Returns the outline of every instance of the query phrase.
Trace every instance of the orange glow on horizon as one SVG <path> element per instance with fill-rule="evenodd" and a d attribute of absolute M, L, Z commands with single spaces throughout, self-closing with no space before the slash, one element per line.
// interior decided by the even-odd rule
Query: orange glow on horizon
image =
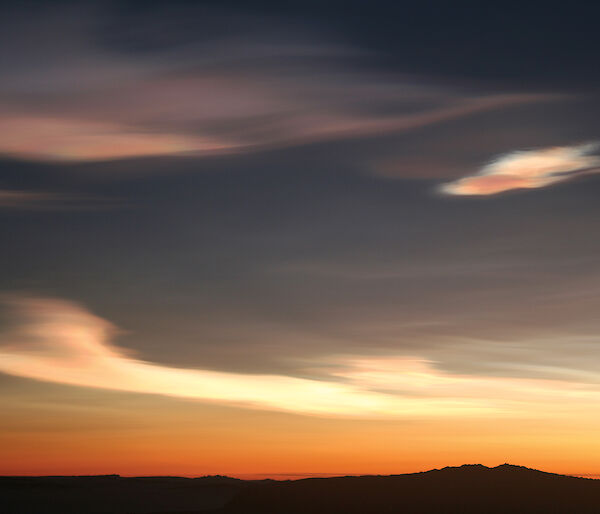
<path fill-rule="evenodd" d="M 35 379 L 2 376 L 12 392 L 0 400 L 4 416 L 0 424 L 0 475 L 96 474 L 197 476 L 217 474 L 241 477 L 324 474 L 383 474 L 406 473 L 466 463 L 493 465 L 508 462 L 566 474 L 596 473 L 600 467 L 600 442 L 596 436 L 600 415 L 592 407 L 598 394 L 590 384 L 553 380 L 533 380 L 453 375 L 438 372 L 426 361 L 413 358 L 349 357 L 332 362 L 328 384 L 349 397 L 351 403 L 336 406 L 334 397 L 312 404 L 311 389 L 322 385 L 319 380 L 307 380 L 309 389 L 304 391 L 305 381 L 283 376 L 255 376 L 266 381 L 257 392 L 247 386 L 249 377 L 241 374 L 178 369 L 137 361 L 109 343 L 110 324 L 69 301 L 21 298 L 26 323 L 2 335 L 1 366 L 12 374 Z M 380 399 L 382 386 L 386 385 L 386 409 L 404 405 L 407 399 L 421 403 L 420 409 L 398 415 L 389 409 L 375 415 L 350 415 L 364 397 Z M 224 387 L 217 395 L 223 401 L 201 402 L 192 399 L 211 399 L 200 387 Z M 233 400 L 256 393 L 251 408 Z M 184 393 L 156 388 L 158 375 L 160 387 L 186 386 Z M 471 410 L 440 408 L 457 404 L 470 404 Z M 509 406 L 506 410 L 487 408 L 490 401 Z M 273 384 L 278 384 L 277 396 L 269 396 Z M 325 410 L 314 416 L 313 405 Z M 552 450 L 559 445 L 563 450 L 560 455 Z"/>
<path fill-rule="evenodd" d="M 169 475 L 192 477 L 217 474 L 245 478 L 269 477 L 274 478 L 322 475 L 385 474 L 407 473 L 467 463 L 480 463 L 490 466 L 508 462 L 565 474 L 595 473 L 600 467 L 600 448 L 591 419 L 582 429 L 570 423 L 547 424 L 503 422 L 492 419 L 479 420 L 467 426 L 461 421 L 439 422 L 375 422 L 323 419 L 272 413 L 256 413 L 239 409 L 179 405 L 175 408 L 166 401 L 150 402 L 142 407 L 143 414 L 127 412 L 127 403 L 136 401 L 129 397 L 117 408 L 99 418 L 87 412 L 73 414 L 68 408 L 58 414 L 53 426 L 36 433 L 33 418 L 20 420 L 22 431 L 0 431 L 0 475 L 57 475 L 118 474 L 126 476 Z M 565 450 L 560 455 L 552 451 L 558 444 Z M 563 435 L 566 431 L 574 435 L 568 438 Z"/>

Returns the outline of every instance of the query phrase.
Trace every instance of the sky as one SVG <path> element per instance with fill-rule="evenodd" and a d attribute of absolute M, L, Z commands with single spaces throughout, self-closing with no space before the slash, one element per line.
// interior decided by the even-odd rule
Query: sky
<path fill-rule="evenodd" d="M 475 8 L 452 2 L 222 2 L 21 2 L 3 5 L 0 20 L 0 356 L 0 475 L 97 474 L 273 477 L 408 472 L 473 462 L 494 465 L 509 462 L 561 473 L 600 474 L 600 444 L 597 437 L 600 394 L 600 70 L 596 64 L 599 41 L 595 6 L 482 5 Z"/>

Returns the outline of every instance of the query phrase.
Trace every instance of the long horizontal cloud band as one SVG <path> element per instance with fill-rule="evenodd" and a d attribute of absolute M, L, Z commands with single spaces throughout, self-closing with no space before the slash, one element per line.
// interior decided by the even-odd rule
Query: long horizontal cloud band
<path fill-rule="evenodd" d="M 217 120 L 205 119 L 199 114 L 197 118 L 181 123 L 185 125 L 193 122 L 201 128 L 189 131 L 184 127 L 165 127 L 160 130 L 147 128 L 142 122 L 137 125 L 118 121 L 86 120 L 61 116 L 51 116 L 40 114 L 0 115 L 0 131 L 6 135 L 0 142 L 0 154 L 31 160 L 68 161 L 95 161 L 166 155 L 205 155 L 242 152 L 254 149 L 284 146 L 313 142 L 403 132 L 482 112 L 523 104 L 555 100 L 554 95 L 515 95 L 492 95 L 473 98 L 457 99 L 447 105 L 423 110 L 419 112 L 389 117 L 378 117 L 371 115 L 353 115 L 349 112 L 327 112 L 326 108 L 317 106 L 293 107 L 293 114 L 281 114 L 273 129 L 262 133 L 249 129 L 221 135 L 211 133 L 210 125 Z M 240 119 L 227 113 L 219 115 L 221 123 L 237 124 L 244 126 L 260 124 L 258 118 L 269 113 L 257 112 L 248 119 Z M 210 95 L 210 91 L 194 91 L 192 86 L 188 93 L 192 103 L 195 96 Z M 134 119 L 145 116 L 143 110 L 133 114 Z M 169 113 L 167 117 L 177 116 L 181 113 Z M 205 134 L 199 133 L 205 123 Z M 365 100 L 357 98 L 359 104 Z"/>
<path fill-rule="evenodd" d="M 332 370 L 326 380 L 304 379 L 281 375 L 256 375 L 169 367 L 134 359 L 109 342 L 116 331 L 114 326 L 74 303 L 56 299 L 20 297 L 8 301 L 16 314 L 15 327 L 0 337 L 0 371 L 22 377 L 77 386 L 162 395 L 249 407 L 325 416 L 386 417 L 508 414 L 513 415 L 527 415 L 532 405 L 550 405 L 559 400 L 569 399 L 574 405 L 600 400 L 600 390 L 563 381 L 477 377 L 445 374 L 437 370 L 427 361 L 417 358 L 382 358 L 366 357 L 338 358 L 330 362 Z"/>

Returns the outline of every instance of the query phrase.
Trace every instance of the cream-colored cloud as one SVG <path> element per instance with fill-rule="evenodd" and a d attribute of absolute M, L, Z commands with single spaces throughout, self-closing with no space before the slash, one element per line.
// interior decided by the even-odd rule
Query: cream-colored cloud
<path fill-rule="evenodd" d="M 515 189 L 539 188 L 558 182 L 564 181 L 576 176 L 600 171 L 600 157 L 593 154 L 600 148 L 596 143 L 569 146 L 555 147 L 533 150 L 512 152 L 500 157 L 480 170 L 477 174 L 465 177 L 443 185 L 441 189 L 444 193 L 454 195 L 487 195 L 499 193 Z"/>
<path fill-rule="evenodd" d="M 375 417 L 507 415 L 528 415 L 541 405 L 569 399 L 572 404 L 600 400 L 600 392 L 580 384 L 558 381 L 449 375 L 438 370 L 428 361 L 418 358 L 397 358 L 347 357 L 331 359 L 319 365 L 330 365 L 330 372 L 325 379 L 306 379 L 283 375 L 249 374 L 169 367 L 140 360 L 112 344 L 110 339 L 117 334 L 117 329 L 110 323 L 92 314 L 77 304 L 57 299 L 23 297 L 12 298 L 9 302 L 16 314 L 14 327 L 0 337 L 0 371 L 17 376 L 71 385 L 169 396 L 230 404 L 239 406 L 327 416 Z"/>
<path fill-rule="evenodd" d="M 111 344 L 110 339 L 117 332 L 114 326 L 73 303 L 60 300 L 23 298 L 11 301 L 20 316 L 20 325 L 1 338 L 0 370 L 13 375 L 66 384 L 229 403 L 244 406 L 325 415 L 380 416 L 401 415 L 429 415 L 435 413 L 467 412 L 485 407 L 477 402 L 470 401 L 404 400 L 395 396 L 364 390 L 352 385 L 327 381 L 311 380 L 275 375 L 254 375 L 168 367 L 135 359 Z"/>

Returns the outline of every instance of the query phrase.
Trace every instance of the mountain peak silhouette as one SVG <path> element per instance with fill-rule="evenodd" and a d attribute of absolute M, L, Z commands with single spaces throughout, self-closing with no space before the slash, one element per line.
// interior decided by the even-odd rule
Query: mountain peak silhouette
<path fill-rule="evenodd" d="M 520 474 L 518 475 L 528 474 L 558 476 L 563 476 L 567 478 L 566 476 L 542 471 L 524 466 L 506 463 L 493 467 L 489 467 L 478 463 L 473 464 L 465 464 L 458 466 L 447 466 L 443 468 L 429 471 L 424 473 L 438 472 L 442 472 L 450 474 L 455 473 L 487 473 L 496 474 L 501 473 L 506 475 L 511 474 Z"/>
<path fill-rule="evenodd" d="M 492 468 L 490 469 L 492 469 L 504 471 L 531 471 L 539 473 L 545 473 L 545 472 L 524 466 L 511 464 L 507 463 L 505 463 Z"/>
<path fill-rule="evenodd" d="M 465 464 L 458 466 L 447 466 L 441 469 L 441 471 L 445 471 L 450 472 L 455 470 L 460 471 L 469 471 L 473 470 L 477 471 L 493 469 L 481 464 L 475 464 Z"/>
<path fill-rule="evenodd" d="M 579 478 L 549 473 L 522 466 L 505 463 L 494 468 L 479 464 L 467 464 L 454 467 L 450 466 L 419 473 L 387 476 L 365 476 L 307 479 L 269 484 L 260 484 L 240 492 L 222 511 L 228 514 L 297 514 L 309 512 L 313 514 L 371 514 L 405 512 L 413 514 L 438 514 L 442 512 L 468 514 L 497 514 L 509 512 L 528 514 L 571 513 L 597 512 L 597 502 L 600 497 L 600 481 Z"/>

